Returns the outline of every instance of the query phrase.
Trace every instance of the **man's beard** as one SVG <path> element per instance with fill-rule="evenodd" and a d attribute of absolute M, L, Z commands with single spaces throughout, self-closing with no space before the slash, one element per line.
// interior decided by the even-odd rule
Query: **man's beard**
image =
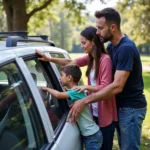
<path fill-rule="evenodd" d="M 110 29 L 108 29 L 108 31 L 107 35 L 104 36 L 106 37 L 101 37 L 100 35 L 100 41 L 103 43 L 105 43 L 112 40 L 113 36 L 110 31 Z"/>
<path fill-rule="evenodd" d="M 113 37 L 112 34 L 110 34 L 105 37 L 101 37 L 100 35 L 100 41 L 103 43 L 105 43 L 112 40 Z"/>

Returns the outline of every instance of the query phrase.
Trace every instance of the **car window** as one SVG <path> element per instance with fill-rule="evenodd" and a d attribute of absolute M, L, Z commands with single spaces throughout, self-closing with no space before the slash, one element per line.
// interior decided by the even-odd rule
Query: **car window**
<path fill-rule="evenodd" d="M 58 82 L 55 74 L 51 72 L 47 71 L 50 70 L 52 71 L 52 67 L 51 69 L 46 69 L 39 60 L 35 59 L 26 60 L 25 62 L 34 80 L 36 85 L 39 90 L 41 95 L 50 120 L 53 128 L 54 130 L 54 132 L 60 123 L 63 116 L 65 112 L 64 102 L 63 101 L 59 101 L 58 99 L 51 95 L 47 92 L 45 92 L 41 89 L 44 87 L 49 87 L 53 89 L 57 89 L 59 84 L 59 82 Z"/>
<path fill-rule="evenodd" d="M 62 54 L 58 53 L 50 53 L 51 57 L 58 58 L 64 58 L 66 57 Z M 59 71 L 60 72 L 62 66 L 57 64 L 55 64 L 57 68 Z M 84 85 L 83 80 L 81 79 L 78 84 L 79 85 Z M 68 56 L 67 54 L 68 58 L 70 58 L 69 54 Z"/>
<path fill-rule="evenodd" d="M 64 58 L 66 57 L 62 54 L 58 53 L 50 53 L 51 57 L 58 58 Z M 57 64 L 56 65 L 57 67 L 59 71 L 60 71 L 60 70 L 62 66 Z"/>
<path fill-rule="evenodd" d="M 22 75 L 17 67 L 15 63 L 10 63 L 8 64 L 0 67 L 0 149 L 17 149 L 21 150 L 28 149 L 40 149 L 46 142 L 45 134 L 43 128 L 37 109 L 35 106 L 31 93 L 26 84 Z"/>

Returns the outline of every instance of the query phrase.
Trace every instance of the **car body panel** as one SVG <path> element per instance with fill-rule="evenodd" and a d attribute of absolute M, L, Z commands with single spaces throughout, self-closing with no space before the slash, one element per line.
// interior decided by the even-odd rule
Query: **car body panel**
<path fill-rule="evenodd" d="M 4 46 L 5 47 L 0 47 L 0 65 L 5 64 L 13 60 L 15 61 L 25 79 L 30 90 L 35 101 L 36 106 L 37 106 L 41 121 L 42 121 L 44 130 L 45 130 L 47 140 L 49 144 L 53 143 L 51 147 L 49 148 L 52 150 L 81 150 L 82 148 L 80 133 L 78 128 L 76 124 L 72 125 L 71 123 L 65 122 L 64 123 L 60 131 L 56 138 L 56 136 L 52 128 L 52 125 L 50 121 L 46 110 L 43 103 L 42 98 L 37 87 L 36 86 L 34 81 L 23 59 L 28 56 L 36 56 L 35 49 L 37 49 L 45 53 L 50 56 L 50 53 L 58 53 L 62 54 L 67 58 L 69 58 L 68 54 L 69 53 L 64 50 L 56 47 L 40 45 L 35 45 L 37 44 L 31 45 L 26 44 L 23 46 L 11 47 L 7 48 Z M 55 64 L 51 63 L 50 64 L 51 66 L 54 71 L 59 83 L 60 74 Z"/>
<path fill-rule="evenodd" d="M 59 150 L 81 150 L 82 148 L 81 139 L 76 137 L 80 136 L 78 130 L 77 126 L 74 123 L 74 125 L 71 123 L 70 122 L 66 122 L 61 133 L 58 138 L 56 142 L 56 143 L 58 146 Z M 71 134 L 69 133 L 71 130 Z M 64 144 L 65 143 L 67 144 Z"/>

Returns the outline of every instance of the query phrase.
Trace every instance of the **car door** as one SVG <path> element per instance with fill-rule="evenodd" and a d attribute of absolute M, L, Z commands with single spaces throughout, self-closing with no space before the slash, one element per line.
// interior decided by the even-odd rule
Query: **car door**
<path fill-rule="evenodd" d="M 62 135 L 60 135 L 60 138 L 55 142 L 57 142 L 59 147 L 62 147 L 63 143 L 69 142 L 68 141 L 68 139 L 64 138 L 63 139 L 63 134 L 65 134 L 65 137 L 69 137 L 70 140 L 69 141 L 70 143 L 68 144 L 72 145 L 74 146 L 72 146 L 74 150 L 78 150 L 82 149 L 83 146 L 81 140 L 79 129 L 77 126 L 78 125 L 73 125 L 69 123 L 67 125 L 67 122 L 65 127 L 64 127 Z M 60 58 L 70 58 L 68 54 L 67 53 L 57 52 L 50 52 L 46 54 L 51 56 L 49 57 Z M 60 77 L 60 72 L 61 66 L 57 64 L 51 63 L 51 64 L 55 70 L 56 67 L 57 74 L 58 80 Z M 71 136 L 70 133 L 66 131 L 69 129 L 72 131 Z M 73 141 L 75 142 L 72 142 Z"/>
<path fill-rule="evenodd" d="M 35 100 L 35 94 L 28 85 L 28 80 L 26 80 L 26 78 L 31 76 L 26 68 L 21 58 L 17 58 L 14 60 L 8 61 L 0 64 L 0 149 L 5 150 L 11 149 L 20 150 L 29 149 L 27 150 L 38 149 L 45 149 L 48 145 L 52 145 L 52 141 L 51 130 L 45 122 L 46 118 L 44 110 L 44 104 L 40 103 L 40 99 L 37 99 L 40 104 L 40 113 L 34 98 Z M 55 143 L 54 145 L 53 143 L 53 150 L 58 150 L 58 148 Z M 30 78 L 31 83 L 30 87 L 32 84 L 32 76 L 31 78 Z M 24 77 L 24 74 L 23 69 L 26 73 Z M 43 116 L 40 116 L 42 112 Z"/>
<path fill-rule="evenodd" d="M 66 122 L 66 118 L 69 110 L 67 101 L 66 99 L 62 100 L 57 99 L 51 95 L 42 91 L 42 87 L 48 87 L 59 90 L 59 91 L 63 91 L 63 90 L 60 84 L 58 76 L 59 71 L 58 70 L 54 65 L 47 62 L 42 62 L 37 59 L 38 58 L 34 56 L 32 57 L 24 58 L 25 63 L 27 67 L 30 72 L 31 77 L 33 78 L 35 82 L 34 82 L 41 95 L 42 98 L 49 117 L 49 122 L 51 123 L 53 132 L 53 141 L 57 146 L 59 150 L 81 150 L 81 140 L 79 130 L 77 126 L 70 123 Z M 69 137 L 69 141 L 68 143 L 68 139 Z"/>

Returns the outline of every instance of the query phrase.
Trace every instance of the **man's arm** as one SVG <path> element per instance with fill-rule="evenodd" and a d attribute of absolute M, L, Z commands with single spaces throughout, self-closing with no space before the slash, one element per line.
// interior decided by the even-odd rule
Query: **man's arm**
<path fill-rule="evenodd" d="M 72 121 L 73 123 L 76 122 L 77 119 L 80 113 L 85 106 L 86 104 L 90 104 L 91 103 L 100 101 L 108 99 L 108 98 L 113 96 L 121 92 L 122 92 L 124 86 L 129 76 L 130 72 L 128 71 L 123 71 L 117 70 L 114 77 L 114 81 L 110 84 L 104 88 L 102 90 L 88 96 L 79 101 L 76 101 L 73 105 L 68 115 L 67 119 L 68 121 L 70 117 L 72 117 Z"/>
<path fill-rule="evenodd" d="M 103 100 L 106 100 L 111 97 L 121 92 L 122 92 L 124 86 L 130 73 L 129 71 L 121 71 L 117 70 L 114 77 L 114 81 L 110 84 L 104 88 L 100 91 L 96 92 L 96 93 L 89 96 L 89 99 L 87 96 L 84 101 L 85 101 L 86 105 L 87 104 Z"/>
<path fill-rule="evenodd" d="M 43 91 L 47 91 L 54 96 L 59 99 L 64 99 L 69 98 L 68 94 L 65 92 L 60 92 L 56 90 L 49 88 L 42 88 Z"/>

